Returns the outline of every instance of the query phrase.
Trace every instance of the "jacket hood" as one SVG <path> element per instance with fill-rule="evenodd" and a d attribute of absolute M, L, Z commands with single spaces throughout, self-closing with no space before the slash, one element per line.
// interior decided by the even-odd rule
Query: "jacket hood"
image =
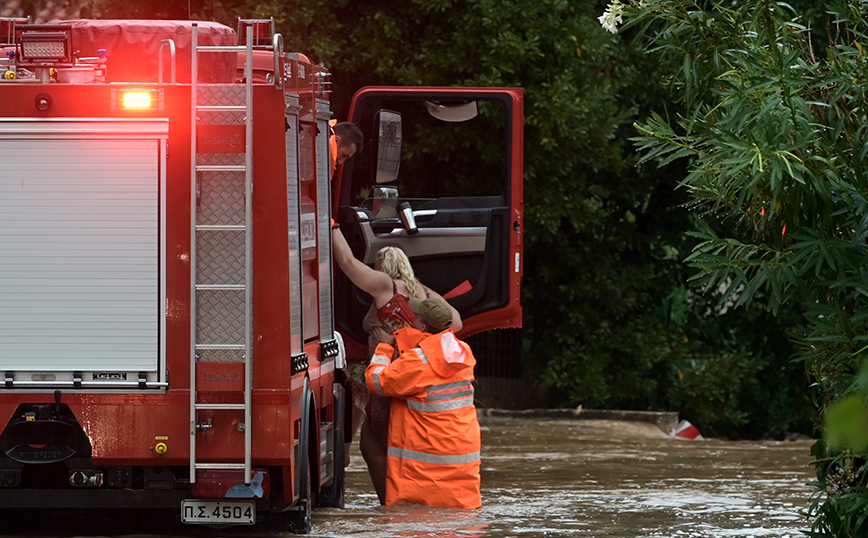
<path fill-rule="evenodd" d="M 419 346 L 425 354 L 434 372 L 441 377 L 450 377 L 470 368 L 471 374 L 476 362 L 474 357 L 468 345 L 457 339 L 451 329 L 429 336 L 419 343 Z"/>
<path fill-rule="evenodd" d="M 421 331 L 411 326 L 407 326 L 393 333 L 396 339 L 396 345 L 399 353 L 402 353 L 413 348 L 418 347 L 420 342 L 431 336 L 431 334 L 426 332 Z"/>

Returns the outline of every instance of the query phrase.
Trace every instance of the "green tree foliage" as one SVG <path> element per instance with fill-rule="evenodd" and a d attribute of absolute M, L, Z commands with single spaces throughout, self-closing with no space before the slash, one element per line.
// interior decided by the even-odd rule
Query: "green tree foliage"
<path fill-rule="evenodd" d="M 721 320 L 709 318 L 707 300 L 686 295 L 683 286 L 688 276 L 680 262 L 690 252 L 692 217 L 681 205 L 687 196 L 675 190 L 677 171 L 640 167 L 627 139 L 634 133 L 631 123 L 650 108 L 663 109 L 669 102 L 668 89 L 659 85 L 656 65 L 636 46 L 610 37 L 597 27 L 594 2 L 480 0 L 461 2 L 418 0 L 412 2 L 349 4 L 337 13 L 351 46 L 329 60 L 337 87 L 357 87 L 365 83 L 420 85 L 520 86 L 526 90 L 525 147 L 525 336 L 532 343 L 527 358 L 533 372 L 544 382 L 559 389 L 565 405 L 618 408 L 679 409 L 711 434 L 738 436 L 780 435 L 805 423 L 807 401 L 796 387 L 804 386 L 798 368 L 787 365 L 790 351 L 775 320 L 767 320 L 769 329 L 761 334 L 741 317 L 719 330 Z M 681 292 L 681 317 L 674 322 L 667 306 Z M 771 394 L 758 378 L 769 380 L 784 388 Z"/>
<path fill-rule="evenodd" d="M 238 14 L 232 2 L 224 2 L 220 0 L 195 0 L 186 1 L 158 0 L 150 2 L 143 2 L 136 0 L 93 0 L 90 9 L 92 17 L 107 19 L 117 18 L 130 19 L 190 20 L 212 20 L 226 24 L 233 28 Z"/>
<path fill-rule="evenodd" d="M 865 353 L 868 323 L 866 168 L 868 153 L 865 76 L 868 59 L 865 50 L 868 8 L 866 0 L 840 1 L 830 7 L 829 46 L 817 52 L 808 31 L 787 5 L 764 0 L 748 6 L 699 5 L 688 1 L 658 0 L 627 5 L 614 3 L 600 21 L 612 24 L 619 14 L 635 25 L 643 25 L 653 51 L 671 67 L 670 84 L 687 111 L 675 119 L 658 114 L 637 127 L 642 135 L 637 139 L 648 161 L 690 161 L 690 170 L 682 182 L 705 225 L 696 235 L 700 241 L 688 260 L 700 270 L 695 282 L 707 289 L 724 289 L 721 298 L 739 306 L 760 303 L 774 313 L 788 306 L 797 308 L 802 318 L 793 338 L 812 378 L 816 400 L 822 410 L 851 393 L 826 416 L 831 445 L 819 442 L 816 447 L 819 493 L 810 513 L 816 517 L 811 536 L 864 536 L 868 530 L 865 455 L 860 428 L 864 428 L 864 394 L 856 392 L 860 385 L 854 376 Z M 720 220 L 730 224 L 729 234 L 719 234 Z M 854 428 L 853 436 L 842 433 Z"/>

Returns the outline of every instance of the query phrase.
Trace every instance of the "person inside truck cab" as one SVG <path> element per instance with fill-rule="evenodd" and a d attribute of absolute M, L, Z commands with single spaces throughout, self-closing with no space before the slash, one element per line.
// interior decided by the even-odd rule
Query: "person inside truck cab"
<path fill-rule="evenodd" d="M 367 318 L 366 330 L 369 334 L 369 356 L 380 342 L 394 342 L 394 331 L 412 325 L 415 316 L 406 304 L 413 297 L 424 299 L 429 297 L 442 298 L 438 293 L 426 287 L 415 278 L 410 262 L 402 250 L 396 247 L 385 247 L 378 252 L 374 269 L 355 258 L 340 229 L 336 228 L 333 232 L 333 245 L 335 261 L 352 283 L 373 297 L 372 307 L 376 314 Z M 360 448 L 381 504 L 385 504 L 386 481 L 387 443 L 391 398 L 371 398 L 364 381 L 365 362 L 351 365 L 350 373 L 353 384 L 354 406 L 352 429 L 354 434 L 361 425 Z M 460 330 L 463 324 L 459 314 L 451 305 L 453 330 Z"/>
<path fill-rule="evenodd" d="M 336 171 L 337 165 L 341 164 L 363 149 L 363 134 L 360 128 L 354 124 L 349 122 L 344 122 L 338 123 L 333 120 L 334 124 L 330 123 L 330 131 L 329 135 L 331 170 L 332 175 Z"/>

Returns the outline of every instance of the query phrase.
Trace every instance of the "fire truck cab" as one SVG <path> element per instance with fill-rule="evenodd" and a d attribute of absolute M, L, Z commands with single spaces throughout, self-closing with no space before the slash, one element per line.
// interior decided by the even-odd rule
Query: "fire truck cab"
<path fill-rule="evenodd" d="M 338 221 L 358 256 L 371 263 L 377 249 L 388 244 L 406 249 L 423 283 L 450 297 L 465 319 L 464 335 L 490 328 L 520 326 L 522 93 L 520 89 L 366 88 L 356 96 L 350 118 L 366 133 L 365 149 L 330 176 L 329 73 L 300 54 L 285 52 L 273 21 L 239 20 L 238 31 L 215 22 L 79 20 L 36 25 L 24 20 L 0 21 L 0 152 L 0 369 L 0 511 L 31 509 L 170 509 L 184 524 L 261 525 L 280 531 L 310 532 L 312 506 L 342 506 L 350 388 L 345 375 L 346 360 L 364 361 L 362 320 L 371 301 L 333 269 L 331 250 L 332 218 Z M 430 154 L 431 141 L 441 148 L 472 148 L 472 159 Z"/>

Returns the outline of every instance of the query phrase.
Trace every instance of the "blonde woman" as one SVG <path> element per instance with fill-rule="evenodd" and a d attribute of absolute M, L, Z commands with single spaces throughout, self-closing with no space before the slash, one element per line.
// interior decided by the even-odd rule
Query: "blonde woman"
<path fill-rule="evenodd" d="M 405 253 L 398 247 L 385 247 L 378 252 L 373 269 L 355 258 L 340 229 L 334 229 L 333 234 L 333 245 L 335 261 L 352 283 L 373 297 L 372 307 L 364 322 L 365 331 L 369 333 L 369 356 L 380 342 L 394 343 L 394 331 L 413 324 L 414 315 L 406 302 L 411 298 L 443 297 L 421 284 L 415 277 L 412 267 Z M 367 389 L 364 378 L 365 364 L 357 364 L 351 371 L 354 396 L 353 433 L 361 426 L 360 448 L 381 504 L 385 502 L 388 425 L 390 398 L 372 397 Z M 453 313 L 452 330 L 458 332 L 463 327 L 459 312 L 450 306 Z"/>

